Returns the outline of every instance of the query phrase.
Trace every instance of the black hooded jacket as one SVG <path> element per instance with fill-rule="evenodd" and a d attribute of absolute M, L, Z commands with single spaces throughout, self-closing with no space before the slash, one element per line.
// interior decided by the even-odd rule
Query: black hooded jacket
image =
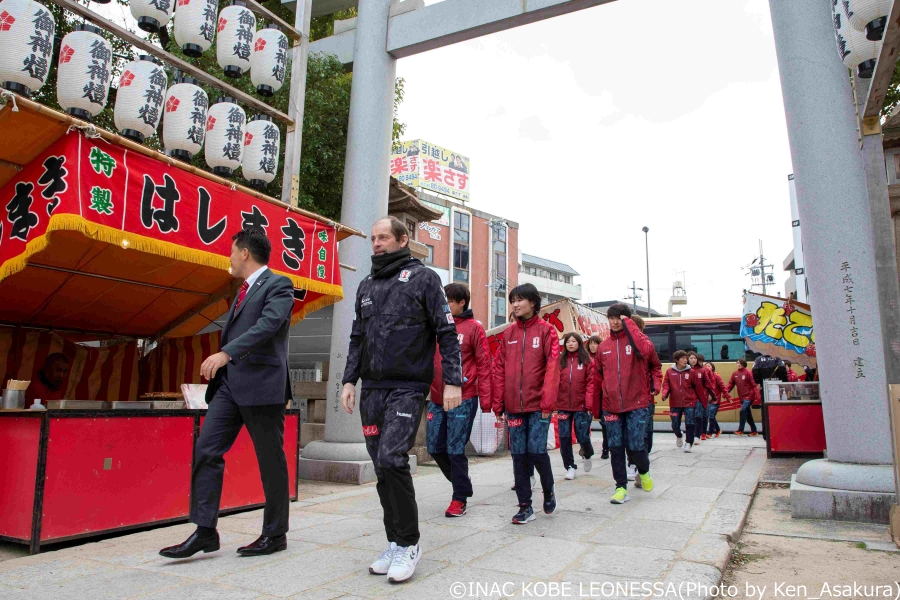
<path fill-rule="evenodd" d="M 363 389 L 414 389 L 427 395 L 433 378 L 433 364 L 436 339 L 441 351 L 443 380 L 446 385 L 462 386 L 460 349 L 455 325 L 438 274 L 412 258 L 405 262 L 393 262 L 373 275 L 368 275 L 360 284 L 356 295 L 355 314 L 343 383 L 355 383 L 361 378 Z"/>

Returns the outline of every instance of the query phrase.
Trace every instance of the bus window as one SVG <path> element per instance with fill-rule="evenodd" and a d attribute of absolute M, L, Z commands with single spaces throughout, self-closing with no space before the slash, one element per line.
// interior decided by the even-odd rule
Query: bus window
<path fill-rule="evenodd" d="M 706 356 L 707 360 L 718 361 L 736 361 L 737 359 L 745 356 L 745 344 L 743 339 L 736 333 L 730 334 L 714 334 L 712 343 L 713 349 L 712 353 Z"/>
<path fill-rule="evenodd" d="M 660 361 L 665 362 L 671 360 L 671 355 L 669 347 L 669 341 L 668 332 L 664 332 L 660 333 L 652 333 L 648 334 L 648 337 L 655 347 Z"/>

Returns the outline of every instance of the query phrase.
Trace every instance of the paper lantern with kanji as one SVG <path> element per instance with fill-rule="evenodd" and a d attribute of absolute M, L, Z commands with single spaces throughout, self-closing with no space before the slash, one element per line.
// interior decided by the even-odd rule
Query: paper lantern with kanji
<path fill-rule="evenodd" d="M 40 3 L 30 0 L 4 0 L 0 5 L 0 83 L 1 87 L 27 97 L 44 85 L 51 65 L 54 40 L 55 22 L 49 10 Z"/>
<path fill-rule="evenodd" d="M 211 47 L 215 36 L 218 5 L 217 0 L 177 0 L 177 8 L 174 18 L 174 36 L 177 43 L 182 49 L 185 55 L 196 58 Z"/>
<path fill-rule="evenodd" d="M 150 33 L 157 33 L 160 28 L 166 27 L 174 11 L 175 0 L 130 0 L 129 5 L 131 13 L 136 20 L 139 28 Z"/>
<path fill-rule="evenodd" d="M 106 104 L 111 79 L 112 47 L 100 34 L 101 30 L 88 24 L 76 25 L 75 30 L 66 35 L 60 43 L 57 79 L 57 99 L 60 106 L 69 114 L 88 121 L 103 110 Z"/>
<path fill-rule="evenodd" d="M 163 127 L 163 142 L 167 153 L 171 156 L 188 162 L 203 147 L 207 116 L 208 98 L 205 92 L 197 85 L 197 81 L 190 77 L 181 77 L 167 92 L 164 106 Z"/>
<path fill-rule="evenodd" d="M 871 78 L 873 73 L 881 42 L 872 41 L 867 39 L 864 33 L 855 29 L 850 25 L 843 2 L 839 1 L 833 5 L 832 10 L 838 52 L 844 64 L 850 69 L 856 69 L 860 78 Z"/>
<path fill-rule="evenodd" d="M 272 118 L 266 115 L 256 115 L 247 126 L 244 141 L 244 154 L 242 162 L 242 175 L 254 187 L 263 188 L 274 180 L 279 163 L 280 145 L 280 133 L 278 127 L 273 123 Z"/>
<path fill-rule="evenodd" d="M 848 16 L 851 27 L 860 32 L 865 31 L 866 37 L 871 41 L 877 41 L 882 39 L 888 16 L 892 6 L 893 0 L 837 0 L 844 5 L 844 11 Z"/>
<path fill-rule="evenodd" d="M 246 114 L 232 97 L 220 97 L 209 110 L 206 128 L 205 156 L 207 164 L 211 167 L 214 173 L 223 177 L 230 177 L 233 171 L 241 165 L 246 124 Z"/>
<path fill-rule="evenodd" d="M 250 68 L 251 47 L 256 29 L 256 20 L 254 14 L 239 0 L 234 0 L 231 5 L 223 9 L 219 15 L 217 30 L 219 39 L 217 45 L 217 61 L 226 76 L 234 78 L 239 77 Z"/>
<path fill-rule="evenodd" d="M 139 59 L 126 65 L 119 81 L 114 112 L 115 125 L 122 135 L 138 143 L 143 143 L 145 138 L 153 136 L 159 124 L 162 114 L 167 85 L 167 77 L 158 60 L 150 56 L 142 55 Z"/>
<path fill-rule="evenodd" d="M 270 97 L 282 87 L 285 79 L 287 63 L 288 39 L 277 25 L 271 24 L 256 33 L 253 42 L 253 48 L 250 61 L 251 65 L 251 80 L 260 95 Z"/>

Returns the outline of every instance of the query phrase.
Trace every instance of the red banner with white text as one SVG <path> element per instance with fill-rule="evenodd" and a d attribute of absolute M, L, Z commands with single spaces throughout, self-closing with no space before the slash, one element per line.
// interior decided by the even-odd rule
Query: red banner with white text
<path fill-rule="evenodd" d="M 50 232 L 62 230 L 79 231 L 89 238 L 178 260 L 228 270 L 232 235 L 241 228 L 256 227 L 264 229 L 273 245 L 269 268 L 292 279 L 295 287 L 295 319 L 343 298 L 334 227 L 234 189 L 100 139 L 90 139 L 74 131 L 60 138 L 0 189 L 0 281 L 24 269 L 29 257 L 47 248 Z"/>

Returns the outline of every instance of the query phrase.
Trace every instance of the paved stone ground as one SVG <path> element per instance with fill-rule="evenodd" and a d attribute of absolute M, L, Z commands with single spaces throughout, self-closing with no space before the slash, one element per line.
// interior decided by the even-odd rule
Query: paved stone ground
<path fill-rule="evenodd" d="M 649 493 L 631 488 L 631 502 L 621 506 L 608 504 L 614 486 L 608 461 L 595 460 L 593 472 L 565 482 L 559 453 L 551 451 L 560 509 L 552 516 L 539 515 L 526 527 L 509 524 L 516 508 L 510 457 L 480 462 L 470 469 L 476 495 L 469 501 L 468 516 L 456 519 L 444 518 L 451 487 L 436 468 L 423 466 L 415 479 L 420 514 L 423 555 L 413 580 L 393 586 L 382 576 L 369 575 L 366 568 L 385 544 L 379 503 L 373 486 L 340 487 L 301 482 L 301 500 L 292 504 L 288 550 L 268 557 L 240 558 L 233 549 L 254 540 L 261 528 L 261 510 L 220 519 L 221 551 L 177 562 L 160 558 L 158 548 L 182 541 L 194 528 L 188 524 L 165 527 L 0 563 L 0 598 L 14 600 L 27 598 L 213 600 L 290 598 L 308 600 L 546 597 L 590 598 L 645 597 L 644 593 L 622 596 L 602 584 L 636 582 L 673 584 L 684 599 L 707 597 L 686 584 L 717 585 L 731 556 L 731 544 L 740 534 L 766 457 L 762 438 L 724 436 L 696 447 L 690 455 L 676 448 L 672 434 L 656 434 L 651 466 L 656 488 Z M 552 582 L 570 585 L 554 595 L 542 587 Z M 535 505 L 540 507 L 541 493 L 536 489 Z"/>

